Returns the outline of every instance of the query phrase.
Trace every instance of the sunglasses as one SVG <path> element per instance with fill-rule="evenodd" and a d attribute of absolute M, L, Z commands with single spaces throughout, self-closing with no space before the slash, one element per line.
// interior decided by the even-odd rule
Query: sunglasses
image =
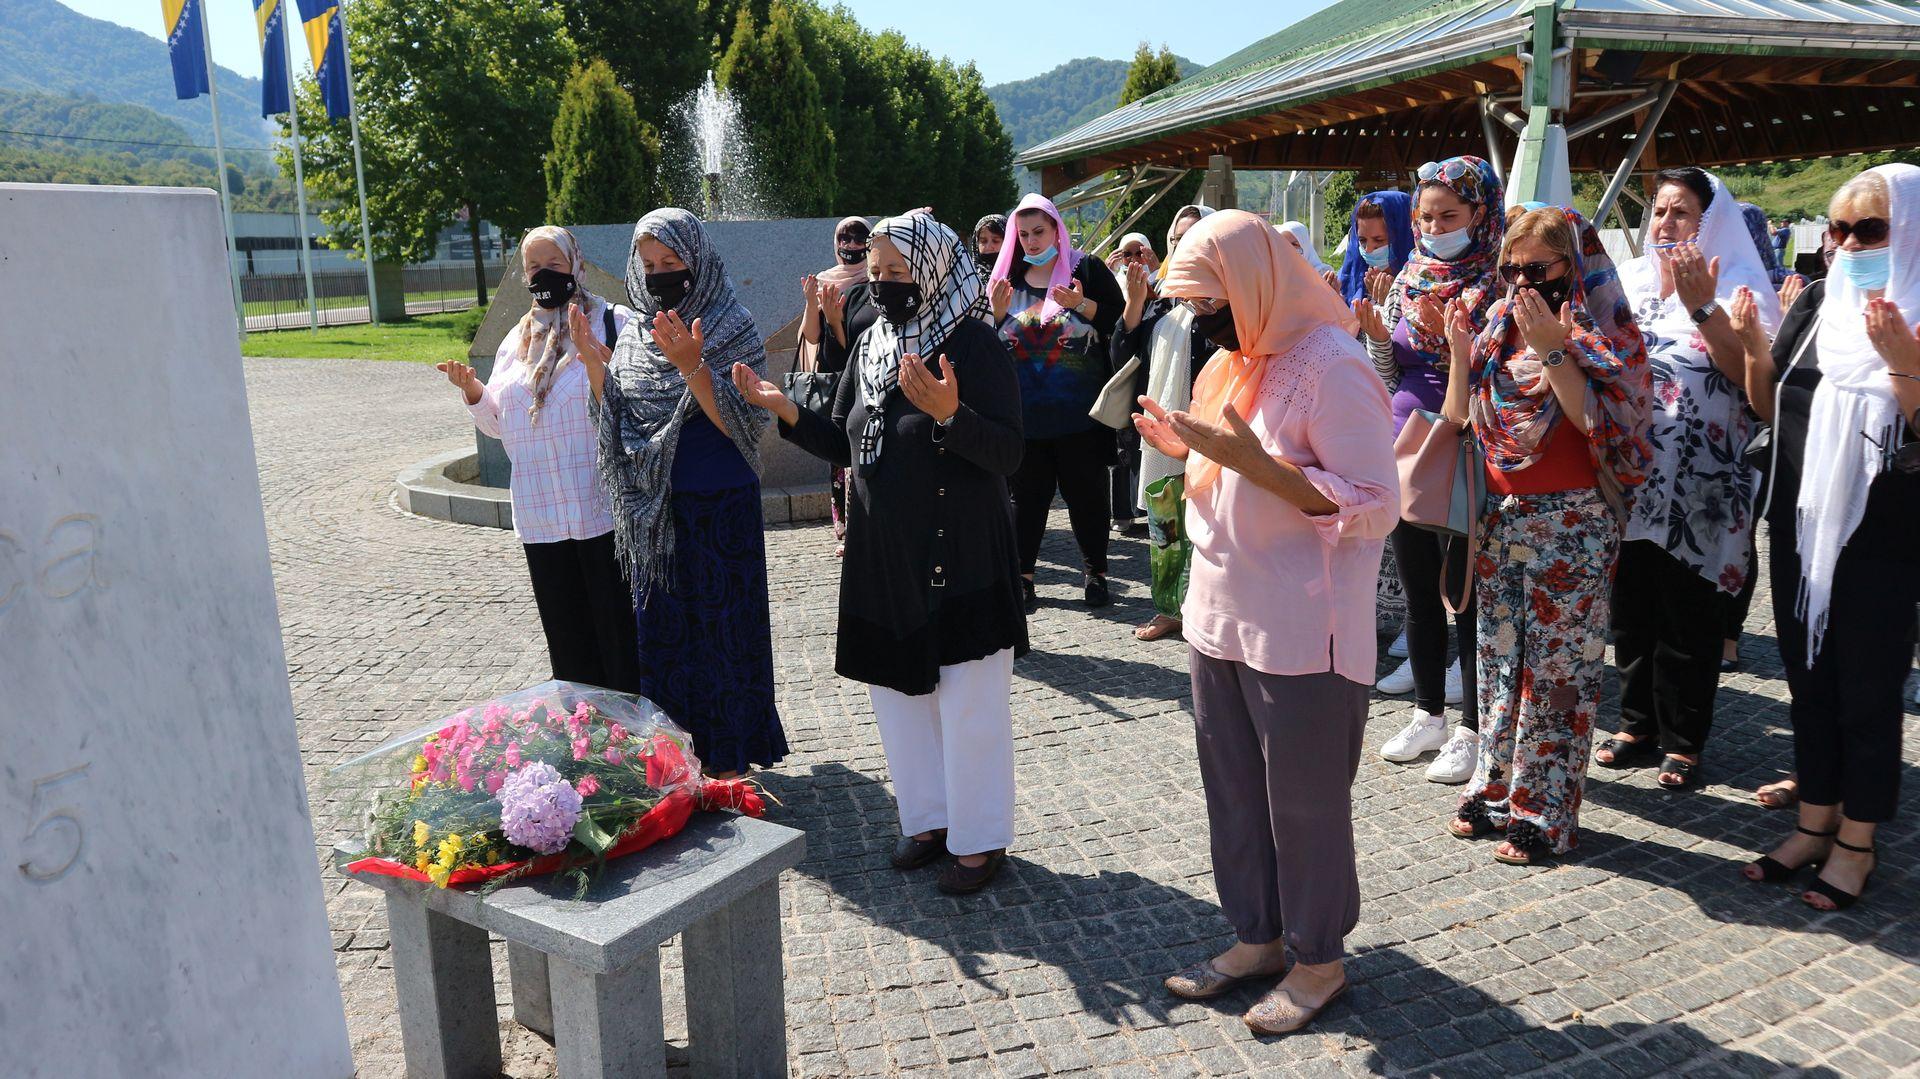
<path fill-rule="evenodd" d="M 1434 180 L 1440 173 L 1441 165 L 1438 161 L 1429 161 L 1418 167 L 1417 174 L 1417 179 L 1423 183 Z"/>
<path fill-rule="evenodd" d="M 1202 316 L 1213 315 L 1226 306 L 1226 301 L 1202 297 L 1180 298 L 1176 301 L 1195 315 Z"/>
<path fill-rule="evenodd" d="M 1568 260 L 1563 257 L 1557 257 L 1548 261 L 1519 264 L 1502 264 L 1498 270 L 1503 281 L 1509 284 L 1516 284 L 1524 276 L 1529 284 L 1542 283 L 1549 280 L 1548 275 L 1555 266 Z"/>
<path fill-rule="evenodd" d="M 1833 239 L 1836 245 L 1844 243 L 1850 235 L 1857 238 L 1863 245 L 1872 245 L 1886 241 L 1890 233 L 1890 224 L 1885 218 L 1871 217 L 1852 222 L 1835 219 L 1829 222 L 1828 233 Z"/>

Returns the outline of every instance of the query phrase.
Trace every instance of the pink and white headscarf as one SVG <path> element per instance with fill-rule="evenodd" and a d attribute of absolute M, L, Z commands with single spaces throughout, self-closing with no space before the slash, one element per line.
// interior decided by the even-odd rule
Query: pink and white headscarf
<path fill-rule="evenodd" d="M 1030 211 L 1042 212 L 1053 222 L 1056 232 L 1057 254 L 1050 266 L 1049 292 L 1043 302 L 1041 317 L 1044 322 L 1058 317 L 1063 310 L 1051 297 L 1051 288 L 1070 285 L 1073 272 L 1084 253 L 1073 249 L 1071 238 L 1057 209 L 1051 200 L 1037 193 L 1028 193 L 1009 215 L 1009 235 L 1003 244 L 989 278 L 989 284 L 1010 278 L 1015 268 L 1015 260 L 1020 259 L 1024 270 L 1023 252 L 1016 238 L 1019 214 Z"/>

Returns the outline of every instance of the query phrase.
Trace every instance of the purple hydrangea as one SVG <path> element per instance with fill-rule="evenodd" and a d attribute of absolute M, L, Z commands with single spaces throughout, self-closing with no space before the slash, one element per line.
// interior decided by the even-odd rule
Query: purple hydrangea
<path fill-rule="evenodd" d="M 569 843 L 575 823 L 581 815 L 582 797 L 550 764 L 536 761 L 523 766 L 508 777 L 498 793 L 503 830 L 509 841 L 543 854 L 557 853 Z"/>

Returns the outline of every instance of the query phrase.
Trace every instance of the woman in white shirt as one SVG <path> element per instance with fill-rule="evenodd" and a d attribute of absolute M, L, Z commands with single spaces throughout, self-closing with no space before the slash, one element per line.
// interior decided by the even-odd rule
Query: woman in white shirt
<path fill-rule="evenodd" d="M 582 256 L 575 238 L 564 228 L 543 225 L 528 232 L 520 247 L 531 307 L 497 352 L 491 377 L 483 384 L 469 365 L 455 361 L 436 365 L 463 394 L 477 429 L 501 441 L 512 464 L 510 494 L 515 532 L 523 547 L 555 679 L 638 693 L 640 677 L 634 610 L 615 553 L 611 505 L 597 474 L 596 429 L 587 409 L 592 392 L 580 354 L 584 349 L 603 364 L 632 312 L 586 291 Z"/>

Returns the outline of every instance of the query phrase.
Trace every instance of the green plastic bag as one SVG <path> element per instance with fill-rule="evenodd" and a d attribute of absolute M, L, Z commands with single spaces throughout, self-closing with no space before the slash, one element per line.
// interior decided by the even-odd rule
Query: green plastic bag
<path fill-rule="evenodd" d="M 1150 544 L 1151 596 L 1157 612 L 1176 619 L 1181 618 L 1181 608 L 1188 587 L 1191 545 L 1184 532 L 1184 475 L 1177 474 L 1149 483 L 1145 489 Z"/>

